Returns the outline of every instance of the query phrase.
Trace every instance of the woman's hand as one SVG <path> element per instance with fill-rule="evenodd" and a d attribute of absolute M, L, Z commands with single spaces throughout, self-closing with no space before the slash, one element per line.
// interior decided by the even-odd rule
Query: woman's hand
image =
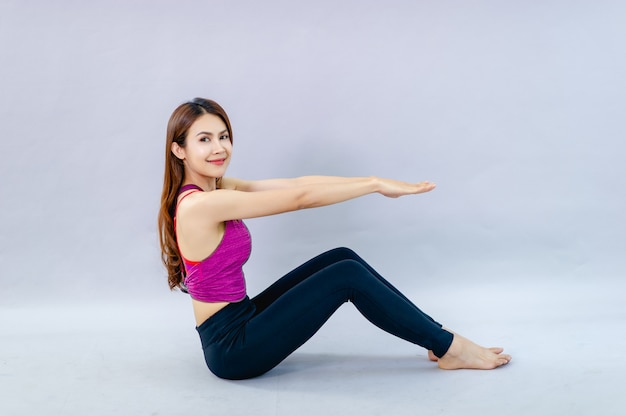
<path fill-rule="evenodd" d="M 406 195 L 424 193 L 433 190 L 437 186 L 433 183 L 427 181 L 416 183 L 411 183 L 389 179 L 377 178 L 378 182 L 378 193 L 379 193 L 387 197 L 395 198 Z"/>

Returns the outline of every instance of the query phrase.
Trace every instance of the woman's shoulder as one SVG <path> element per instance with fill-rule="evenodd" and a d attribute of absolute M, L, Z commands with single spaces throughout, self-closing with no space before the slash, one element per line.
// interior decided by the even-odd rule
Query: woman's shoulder
<path fill-rule="evenodd" d="M 197 224 L 199 220 L 202 223 L 217 223 L 217 220 L 213 221 L 211 218 L 211 210 L 206 209 L 206 204 L 211 204 L 211 200 L 214 198 L 215 192 L 213 191 L 208 192 L 195 190 L 182 193 L 179 197 L 176 209 L 176 215 L 181 223 L 187 223 L 189 222 Z"/>

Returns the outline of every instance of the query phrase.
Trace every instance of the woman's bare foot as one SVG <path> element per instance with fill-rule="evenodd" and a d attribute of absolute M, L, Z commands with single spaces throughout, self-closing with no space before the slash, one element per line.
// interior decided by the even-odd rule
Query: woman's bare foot
<path fill-rule="evenodd" d="M 487 348 L 480 346 L 465 338 L 455 333 L 452 343 L 444 356 L 438 359 L 438 367 L 444 369 L 493 369 L 506 364 L 511 360 L 511 356 L 507 354 L 502 354 L 503 349 L 498 347 L 491 348 Z M 429 359 L 432 353 L 429 350 Z"/>

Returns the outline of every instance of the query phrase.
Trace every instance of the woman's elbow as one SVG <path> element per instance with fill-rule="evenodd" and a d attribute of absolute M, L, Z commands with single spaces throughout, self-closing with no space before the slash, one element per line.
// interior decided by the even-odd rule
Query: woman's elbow
<path fill-rule="evenodd" d="M 310 192 L 304 190 L 298 194 L 294 201 L 294 210 L 300 210 L 322 206 L 321 202 Z"/>

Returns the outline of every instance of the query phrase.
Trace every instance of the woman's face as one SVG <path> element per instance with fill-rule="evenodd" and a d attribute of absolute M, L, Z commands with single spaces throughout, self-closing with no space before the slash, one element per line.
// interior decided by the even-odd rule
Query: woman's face
<path fill-rule="evenodd" d="M 184 160 L 185 170 L 186 176 L 193 180 L 194 178 L 201 179 L 218 178 L 223 177 L 230 160 L 232 149 L 232 145 L 229 133 L 226 125 L 220 117 L 213 114 L 203 114 L 192 124 L 187 133 L 186 144 L 184 148 L 173 142 L 172 150 L 177 157 Z"/>

